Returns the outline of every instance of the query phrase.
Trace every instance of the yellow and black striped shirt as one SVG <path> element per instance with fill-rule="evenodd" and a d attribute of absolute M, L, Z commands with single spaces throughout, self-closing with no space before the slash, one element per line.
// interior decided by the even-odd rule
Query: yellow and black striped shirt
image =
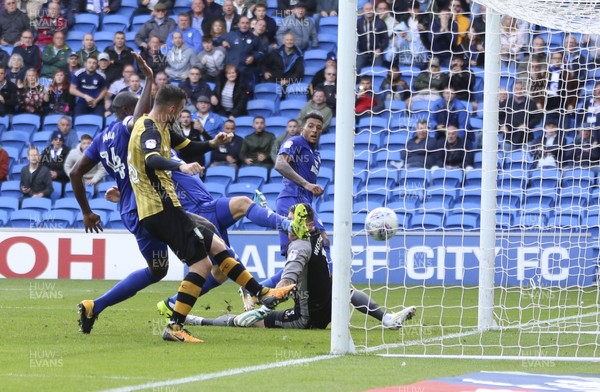
<path fill-rule="evenodd" d="M 151 169 L 146 164 L 146 159 L 150 156 L 157 154 L 167 159 L 171 157 L 170 150 L 172 146 L 177 150 L 184 148 L 190 143 L 189 139 L 170 131 L 167 127 L 160 127 L 150 116 L 144 115 L 137 120 L 134 126 L 128 146 L 128 161 L 130 181 L 134 192 L 140 221 L 145 218 L 156 214 L 166 209 L 181 206 L 174 189 L 170 171 Z"/>

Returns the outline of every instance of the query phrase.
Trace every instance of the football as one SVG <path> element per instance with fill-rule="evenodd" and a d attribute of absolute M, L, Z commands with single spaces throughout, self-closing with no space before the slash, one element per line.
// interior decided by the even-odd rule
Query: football
<path fill-rule="evenodd" d="M 385 207 L 379 207 L 370 211 L 366 218 L 365 225 L 365 229 L 368 235 L 374 239 L 380 241 L 384 241 L 394 236 L 398 228 L 398 222 L 397 217 L 394 211 Z"/>

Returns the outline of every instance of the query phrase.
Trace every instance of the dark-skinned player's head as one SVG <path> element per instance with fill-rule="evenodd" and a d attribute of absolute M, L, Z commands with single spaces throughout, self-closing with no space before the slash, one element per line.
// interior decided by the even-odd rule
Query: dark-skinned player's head
<path fill-rule="evenodd" d="M 131 92 L 126 91 L 124 92 L 120 92 L 114 99 L 112 103 L 112 109 L 115 114 L 117 120 L 122 120 L 126 117 L 133 114 L 137 103 L 139 99 L 138 96 Z"/>

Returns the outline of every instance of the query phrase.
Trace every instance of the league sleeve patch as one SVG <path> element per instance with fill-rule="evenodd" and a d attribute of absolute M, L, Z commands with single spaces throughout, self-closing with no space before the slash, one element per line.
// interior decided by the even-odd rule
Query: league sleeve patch
<path fill-rule="evenodd" d="M 284 149 L 288 149 L 292 147 L 293 143 L 294 142 L 289 140 L 285 142 L 284 143 L 282 148 Z"/>
<path fill-rule="evenodd" d="M 287 257 L 287 261 L 289 261 L 296 260 L 298 257 L 298 250 L 294 249 L 290 251 L 289 252 Z"/>
<path fill-rule="evenodd" d="M 153 139 L 150 139 L 145 141 L 145 148 L 149 150 L 151 150 L 155 149 L 157 145 L 157 141 Z"/>

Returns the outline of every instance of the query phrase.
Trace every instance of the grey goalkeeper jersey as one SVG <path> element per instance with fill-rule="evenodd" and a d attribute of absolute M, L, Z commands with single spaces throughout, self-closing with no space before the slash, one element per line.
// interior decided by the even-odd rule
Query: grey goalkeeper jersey
<path fill-rule="evenodd" d="M 299 239 L 292 241 L 288 246 L 287 259 L 281 279 L 289 279 L 297 284 L 295 298 L 296 308 L 300 309 L 301 314 L 308 315 L 314 328 L 325 328 L 329 323 L 331 315 L 331 278 L 326 254 L 323 247 L 323 239 L 318 231 L 308 239 L 303 240 Z"/>

